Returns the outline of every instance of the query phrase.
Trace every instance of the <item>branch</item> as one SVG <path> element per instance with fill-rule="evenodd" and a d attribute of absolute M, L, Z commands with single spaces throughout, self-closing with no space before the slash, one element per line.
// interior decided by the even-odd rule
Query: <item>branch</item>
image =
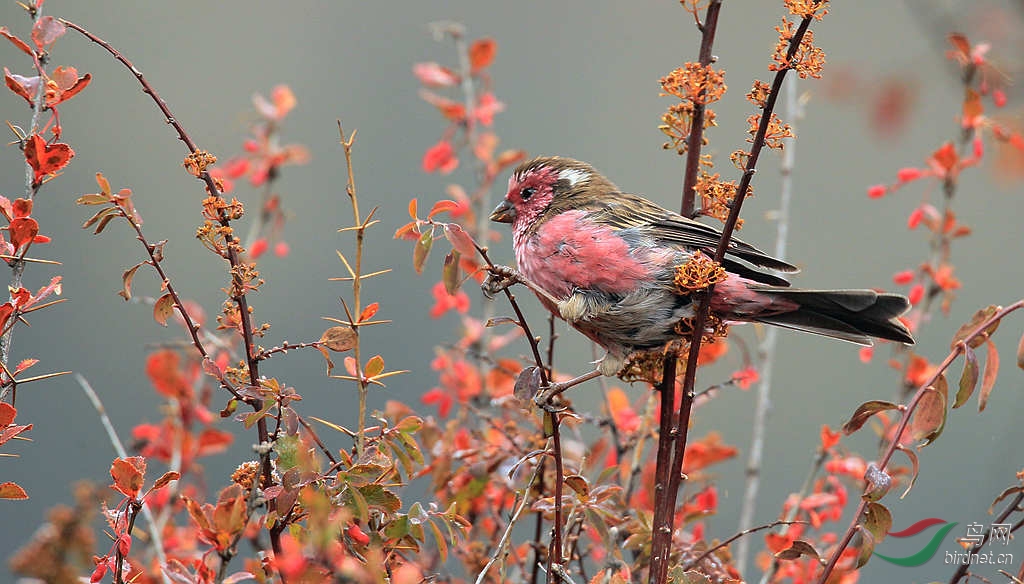
<path fill-rule="evenodd" d="M 174 128 L 180 140 L 184 143 L 191 154 L 197 154 L 199 150 L 195 143 L 174 116 L 167 105 L 138 69 L 125 57 L 110 44 L 78 25 L 64 19 L 59 19 L 65 26 L 77 31 L 91 41 L 105 49 L 134 75 L 143 88 L 144 93 L 150 96 L 162 113 L 167 123 Z M 260 387 L 259 363 L 257 359 L 253 339 L 252 320 L 246 296 L 242 293 L 231 298 L 238 307 L 242 329 L 242 339 L 244 344 L 250 384 L 256 387 Z M 239 269 L 241 262 L 235 245 L 241 245 L 241 241 L 233 233 L 227 236 L 227 258 L 231 268 L 232 277 L 241 289 Z M 198 178 L 203 181 L 210 196 L 220 198 L 222 194 L 210 174 L 205 169 L 198 173 Z M 263 487 L 268 487 L 274 483 L 269 457 L 262 457 L 261 471 Z M 261 445 L 268 444 L 271 440 L 265 418 L 261 416 L 257 423 L 258 440 Z M 282 526 L 268 529 L 274 554 L 279 556 L 282 552 L 280 537 Z M 218 222 L 224 227 L 230 227 L 230 221 L 222 208 L 218 213 Z M 256 412 L 262 409 L 262 399 L 253 399 L 248 402 Z M 276 501 L 270 500 L 266 505 L 271 512 L 276 510 Z M 179 312 L 185 312 L 179 303 Z"/>
<path fill-rule="evenodd" d="M 910 401 L 902 410 L 904 414 L 892 435 L 896 438 L 889 443 L 877 466 L 878 470 L 884 472 L 892 457 L 900 444 L 898 440 L 906 429 L 919 402 L 936 382 L 960 355 L 964 353 L 969 342 L 979 336 L 984 335 L 989 327 L 1009 314 L 1024 307 L 1024 298 L 1000 310 L 987 319 L 955 345 L 952 350 L 926 381 L 919 387 Z M 850 524 L 817 580 L 818 584 L 825 584 L 836 565 L 842 553 L 849 545 L 859 526 L 869 501 L 863 497 Z"/>

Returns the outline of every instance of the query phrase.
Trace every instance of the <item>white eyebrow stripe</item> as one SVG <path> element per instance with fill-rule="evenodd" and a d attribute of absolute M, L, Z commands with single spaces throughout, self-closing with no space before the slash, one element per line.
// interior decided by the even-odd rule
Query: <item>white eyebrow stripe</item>
<path fill-rule="evenodd" d="M 568 180 L 572 186 L 576 186 L 579 182 L 584 181 L 589 179 L 589 173 L 583 170 L 572 168 L 568 168 L 560 171 L 558 175 L 560 179 Z"/>

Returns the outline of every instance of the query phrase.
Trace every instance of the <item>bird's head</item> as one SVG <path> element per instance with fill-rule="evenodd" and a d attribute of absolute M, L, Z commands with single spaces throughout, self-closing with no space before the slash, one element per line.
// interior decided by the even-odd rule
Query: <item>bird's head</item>
<path fill-rule="evenodd" d="M 613 192 L 618 190 L 587 163 L 564 157 L 540 157 L 520 164 L 510 176 L 507 194 L 489 217 L 493 221 L 523 226 L 531 225 L 535 219 L 552 206 L 570 202 L 572 198 L 605 191 Z"/>

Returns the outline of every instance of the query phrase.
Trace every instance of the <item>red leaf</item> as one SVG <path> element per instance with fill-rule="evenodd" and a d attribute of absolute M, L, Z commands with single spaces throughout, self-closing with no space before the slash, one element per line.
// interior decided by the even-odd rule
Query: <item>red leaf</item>
<path fill-rule="evenodd" d="M 490 65 L 496 56 L 497 44 L 492 38 L 483 38 L 477 40 L 472 43 L 469 49 L 469 55 L 472 73 L 476 73 Z"/>
<path fill-rule="evenodd" d="M 57 172 L 65 167 L 74 155 L 74 151 L 66 144 L 62 143 L 46 144 L 45 140 L 36 133 L 29 137 L 25 146 L 25 155 L 27 163 L 33 168 L 35 174 L 34 183 L 38 185 L 43 177 Z"/>
<path fill-rule="evenodd" d="M 375 302 L 366 306 L 361 313 L 358 320 L 361 322 L 368 320 L 374 316 L 377 312 L 379 308 L 379 303 Z"/>
<path fill-rule="evenodd" d="M 6 38 L 19 49 L 30 56 L 35 56 L 31 48 L 27 43 L 11 33 L 7 27 L 5 26 L 0 27 L 0 35 Z"/>
<path fill-rule="evenodd" d="M 35 94 L 38 88 L 39 76 L 29 77 L 24 77 L 19 75 L 13 74 L 5 67 L 5 81 L 7 86 L 17 95 L 21 96 L 30 104 L 34 103 Z"/>
<path fill-rule="evenodd" d="M 114 482 L 111 486 L 118 491 L 130 498 L 136 498 L 144 482 L 144 475 L 146 468 L 146 463 L 144 457 L 129 457 L 127 458 L 118 458 L 114 460 L 110 469 L 110 473 Z"/>
<path fill-rule="evenodd" d="M 821 441 L 823 450 L 827 450 L 833 447 L 839 443 L 842 433 L 839 431 L 833 432 L 828 425 L 823 425 L 821 431 Z"/>
<path fill-rule="evenodd" d="M 15 248 L 16 253 L 19 253 L 31 243 L 38 233 L 39 227 L 38 222 L 34 219 L 30 217 L 20 217 L 11 221 L 9 229 L 11 241 Z"/>
<path fill-rule="evenodd" d="M 33 203 L 31 199 L 17 198 L 12 204 L 11 210 L 13 219 L 14 218 L 30 217 L 33 206 Z"/>
<path fill-rule="evenodd" d="M 66 33 L 66 27 L 62 22 L 51 16 L 43 16 L 36 21 L 31 34 L 33 42 L 40 51 L 53 43 L 60 37 Z"/>
<path fill-rule="evenodd" d="M 14 406 L 0 401 L 0 428 L 6 427 L 14 422 L 17 414 L 17 410 Z"/>
<path fill-rule="evenodd" d="M 445 235 L 456 251 L 465 256 L 472 257 L 475 255 L 476 251 L 473 240 L 469 234 L 458 224 L 451 223 L 445 225 Z"/>
<path fill-rule="evenodd" d="M 877 199 L 882 197 L 886 194 L 888 189 L 885 185 L 874 185 L 869 187 L 867 191 L 869 198 Z"/>

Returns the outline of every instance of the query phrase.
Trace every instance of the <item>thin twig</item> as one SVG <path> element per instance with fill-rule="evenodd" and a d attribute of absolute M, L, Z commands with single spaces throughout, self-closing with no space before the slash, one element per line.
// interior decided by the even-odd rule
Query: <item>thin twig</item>
<path fill-rule="evenodd" d="M 716 551 L 727 546 L 733 542 L 744 537 L 744 536 L 780 525 L 804 524 L 809 523 L 804 521 L 778 520 L 771 523 L 748 528 L 735 534 L 731 537 L 716 545 L 708 549 L 696 558 L 683 564 L 681 569 L 685 571 L 697 565 Z"/>
<path fill-rule="evenodd" d="M 531 499 L 530 495 L 535 483 L 539 481 L 542 476 L 544 466 L 543 462 L 537 465 L 531 478 L 520 497 L 519 503 L 509 520 L 504 531 L 491 556 L 488 561 L 481 570 L 476 579 L 474 584 L 483 584 L 487 574 L 492 566 L 501 556 L 505 555 L 505 550 L 511 535 L 512 530 L 521 514 Z"/>
<path fill-rule="evenodd" d="M 746 471 L 746 481 L 739 523 L 739 531 L 747 530 L 753 525 L 760 482 L 760 475 L 768 415 L 771 408 L 771 387 L 774 370 L 778 332 L 778 327 L 769 327 L 761 348 L 761 381 L 758 390 L 754 416 L 750 451 Z M 786 257 L 790 215 L 790 207 L 793 194 L 793 172 L 795 164 L 795 140 L 790 140 L 783 151 L 780 169 L 781 176 L 780 201 L 777 213 L 777 231 L 773 256 L 784 261 Z M 795 135 L 797 122 L 802 118 L 802 110 L 798 96 L 798 76 L 789 76 L 786 82 L 786 115 Z M 750 539 L 743 539 L 738 546 L 735 565 L 741 574 L 746 572 L 746 565 L 749 555 Z"/>
<path fill-rule="evenodd" d="M 80 374 L 75 374 L 75 379 L 97 412 L 101 423 L 116 454 L 120 458 L 128 458 L 128 454 L 113 425 L 100 398 L 86 378 Z M 143 501 L 141 510 L 147 522 L 149 534 L 154 552 L 161 567 L 165 566 L 167 562 L 163 545 L 161 531 L 157 522 L 148 505 Z M 160 572 L 162 581 L 166 584 L 172 584 L 166 573 L 161 568 Z"/>
<path fill-rule="evenodd" d="M 174 116 L 167 105 L 140 71 L 122 54 L 107 42 L 78 25 L 64 19 L 59 19 L 64 25 L 78 32 L 107 51 L 130 71 L 160 110 L 168 124 L 172 126 L 191 154 L 196 154 L 199 150 L 196 144 Z M 259 363 L 256 359 L 251 315 L 246 295 L 241 293 L 231 298 L 237 307 L 240 318 L 250 385 L 260 387 Z M 233 283 L 239 290 L 244 290 L 246 284 L 241 281 L 241 261 L 235 246 L 242 242 L 233 234 L 227 236 L 227 259 L 231 268 Z M 274 555 L 280 556 L 282 552 L 280 533 L 285 526 L 282 521 L 268 530 Z M 197 177 L 205 183 L 208 194 L 218 198 L 222 195 L 209 171 L 203 170 Z M 261 472 L 261 482 L 264 487 L 270 487 L 274 482 L 269 457 L 262 457 Z M 271 440 L 265 417 L 261 415 L 256 423 L 259 445 L 269 444 Z M 225 228 L 230 227 L 230 220 L 222 208 L 218 213 L 218 222 Z M 254 398 L 246 401 L 256 412 L 262 410 L 262 399 Z M 269 500 L 267 506 L 270 512 L 276 511 L 276 500 Z M 176 299 L 176 305 L 188 323 L 184 309 Z M 284 576 L 279 573 L 283 581 Z"/>
<path fill-rule="evenodd" d="M 681 215 L 690 218 L 696 218 L 695 200 L 696 196 L 694 189 L 697 177 L 703 136 L 703 130 L 706 105 L 701 101 L 694 103 L 691 121 L 691 130 L 688 136 L 687 145 L 687 156 L 684 177 L 681 208 Z M 706 67 L 712 63 L 714 59 L 712 52 L 722 0 L 712 0 L 707 9 L 704 21 L 700 26 L 702 37 L 699 51 L 698 60 L 701 65 Z"/>

